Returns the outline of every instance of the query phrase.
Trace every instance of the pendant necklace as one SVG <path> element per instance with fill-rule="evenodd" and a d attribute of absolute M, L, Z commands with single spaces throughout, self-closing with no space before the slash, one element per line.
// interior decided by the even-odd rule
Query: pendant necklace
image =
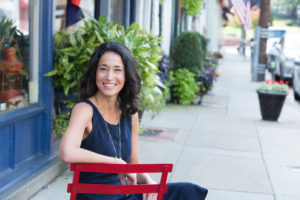
<path fill-rule="evenodd" d="M 118 137 L 119 141 L 119 157 L 117 154 L 116 148 L 114 143 L 109 129 L 107 123 L 103 117 L 102 117 L 104 121 L 107 131 L 108 134 L 114 150 L 115 156 L 115 158 L 119 158 L 122 159 L 121 150 L 121 129 L 120 131 L 121 123 L 121 117 L 120 117 L 118 126 L 119 138 Z M 95 94 L 95 100 L 97 104 L 98 109 L 100 109 L 101 110 L 98 103 L 96 96 Z"/>

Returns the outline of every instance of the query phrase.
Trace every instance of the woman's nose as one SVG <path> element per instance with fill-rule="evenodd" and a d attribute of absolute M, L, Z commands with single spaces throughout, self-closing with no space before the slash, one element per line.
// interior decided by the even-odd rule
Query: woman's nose
<path fill-rule="evenodd" d="M 113 78 L 113 70 L 109 69 L 111 70 L 108 70 L 107 77 L 106 76 L 107 80 L 112 80 Z"/>

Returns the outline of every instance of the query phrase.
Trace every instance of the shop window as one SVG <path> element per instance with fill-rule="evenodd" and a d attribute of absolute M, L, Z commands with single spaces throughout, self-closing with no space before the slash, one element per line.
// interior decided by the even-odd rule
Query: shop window
<path fill-rule="evenodd" d="M 30 4 L 29 0 L 0 0 L 0 113 L 5 112 L 26 106 L 37 101 L 37 99 L 32 96 L 36 96 L 37 90 L 34 86 L 30 90 L 29 85 L 35 86 L 33 77 L 37 70 L 38 66 L 33 67 L 34 62 L 31 59 L 32 55 L 29 54 L 33 50 L 29 47 L 33 44 L 30 40 L 30 25 L 33 24 L 29 22 L 29 8 Z"/>
<path fill-rule="evenodd" d="M 121 0 L 110 0 L 110 8 L 109 17 L 110 21 L 120 24 L 123 24 L 123 1 Z"/>

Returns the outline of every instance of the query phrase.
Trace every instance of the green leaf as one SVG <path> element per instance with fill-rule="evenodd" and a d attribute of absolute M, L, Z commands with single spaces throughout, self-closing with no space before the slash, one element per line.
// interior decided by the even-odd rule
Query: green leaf
<path fill-rule="evenodd" d="M 52 70 L 52 71 L 45 73 L 44 76 L 49 77 L 49 76 L 53 76 L 57 74 L 57 70 Z"/>
<path fill-rule="evenodd" d="M 75 38 L 73 34 L 70 34 L 69 36 L 70 44 L 74 47 L 78 46 L 77 45 L 76 39 Z"/>

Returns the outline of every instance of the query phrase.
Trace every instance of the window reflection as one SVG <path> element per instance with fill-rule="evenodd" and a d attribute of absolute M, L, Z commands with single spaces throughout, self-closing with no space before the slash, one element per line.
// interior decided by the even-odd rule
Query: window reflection
<path fill-rule="evenodd" d="M 29 0 L 0 0 L 0 113 L 1 113 L 28 105 L 28 95 L 29 65 Z"/>

